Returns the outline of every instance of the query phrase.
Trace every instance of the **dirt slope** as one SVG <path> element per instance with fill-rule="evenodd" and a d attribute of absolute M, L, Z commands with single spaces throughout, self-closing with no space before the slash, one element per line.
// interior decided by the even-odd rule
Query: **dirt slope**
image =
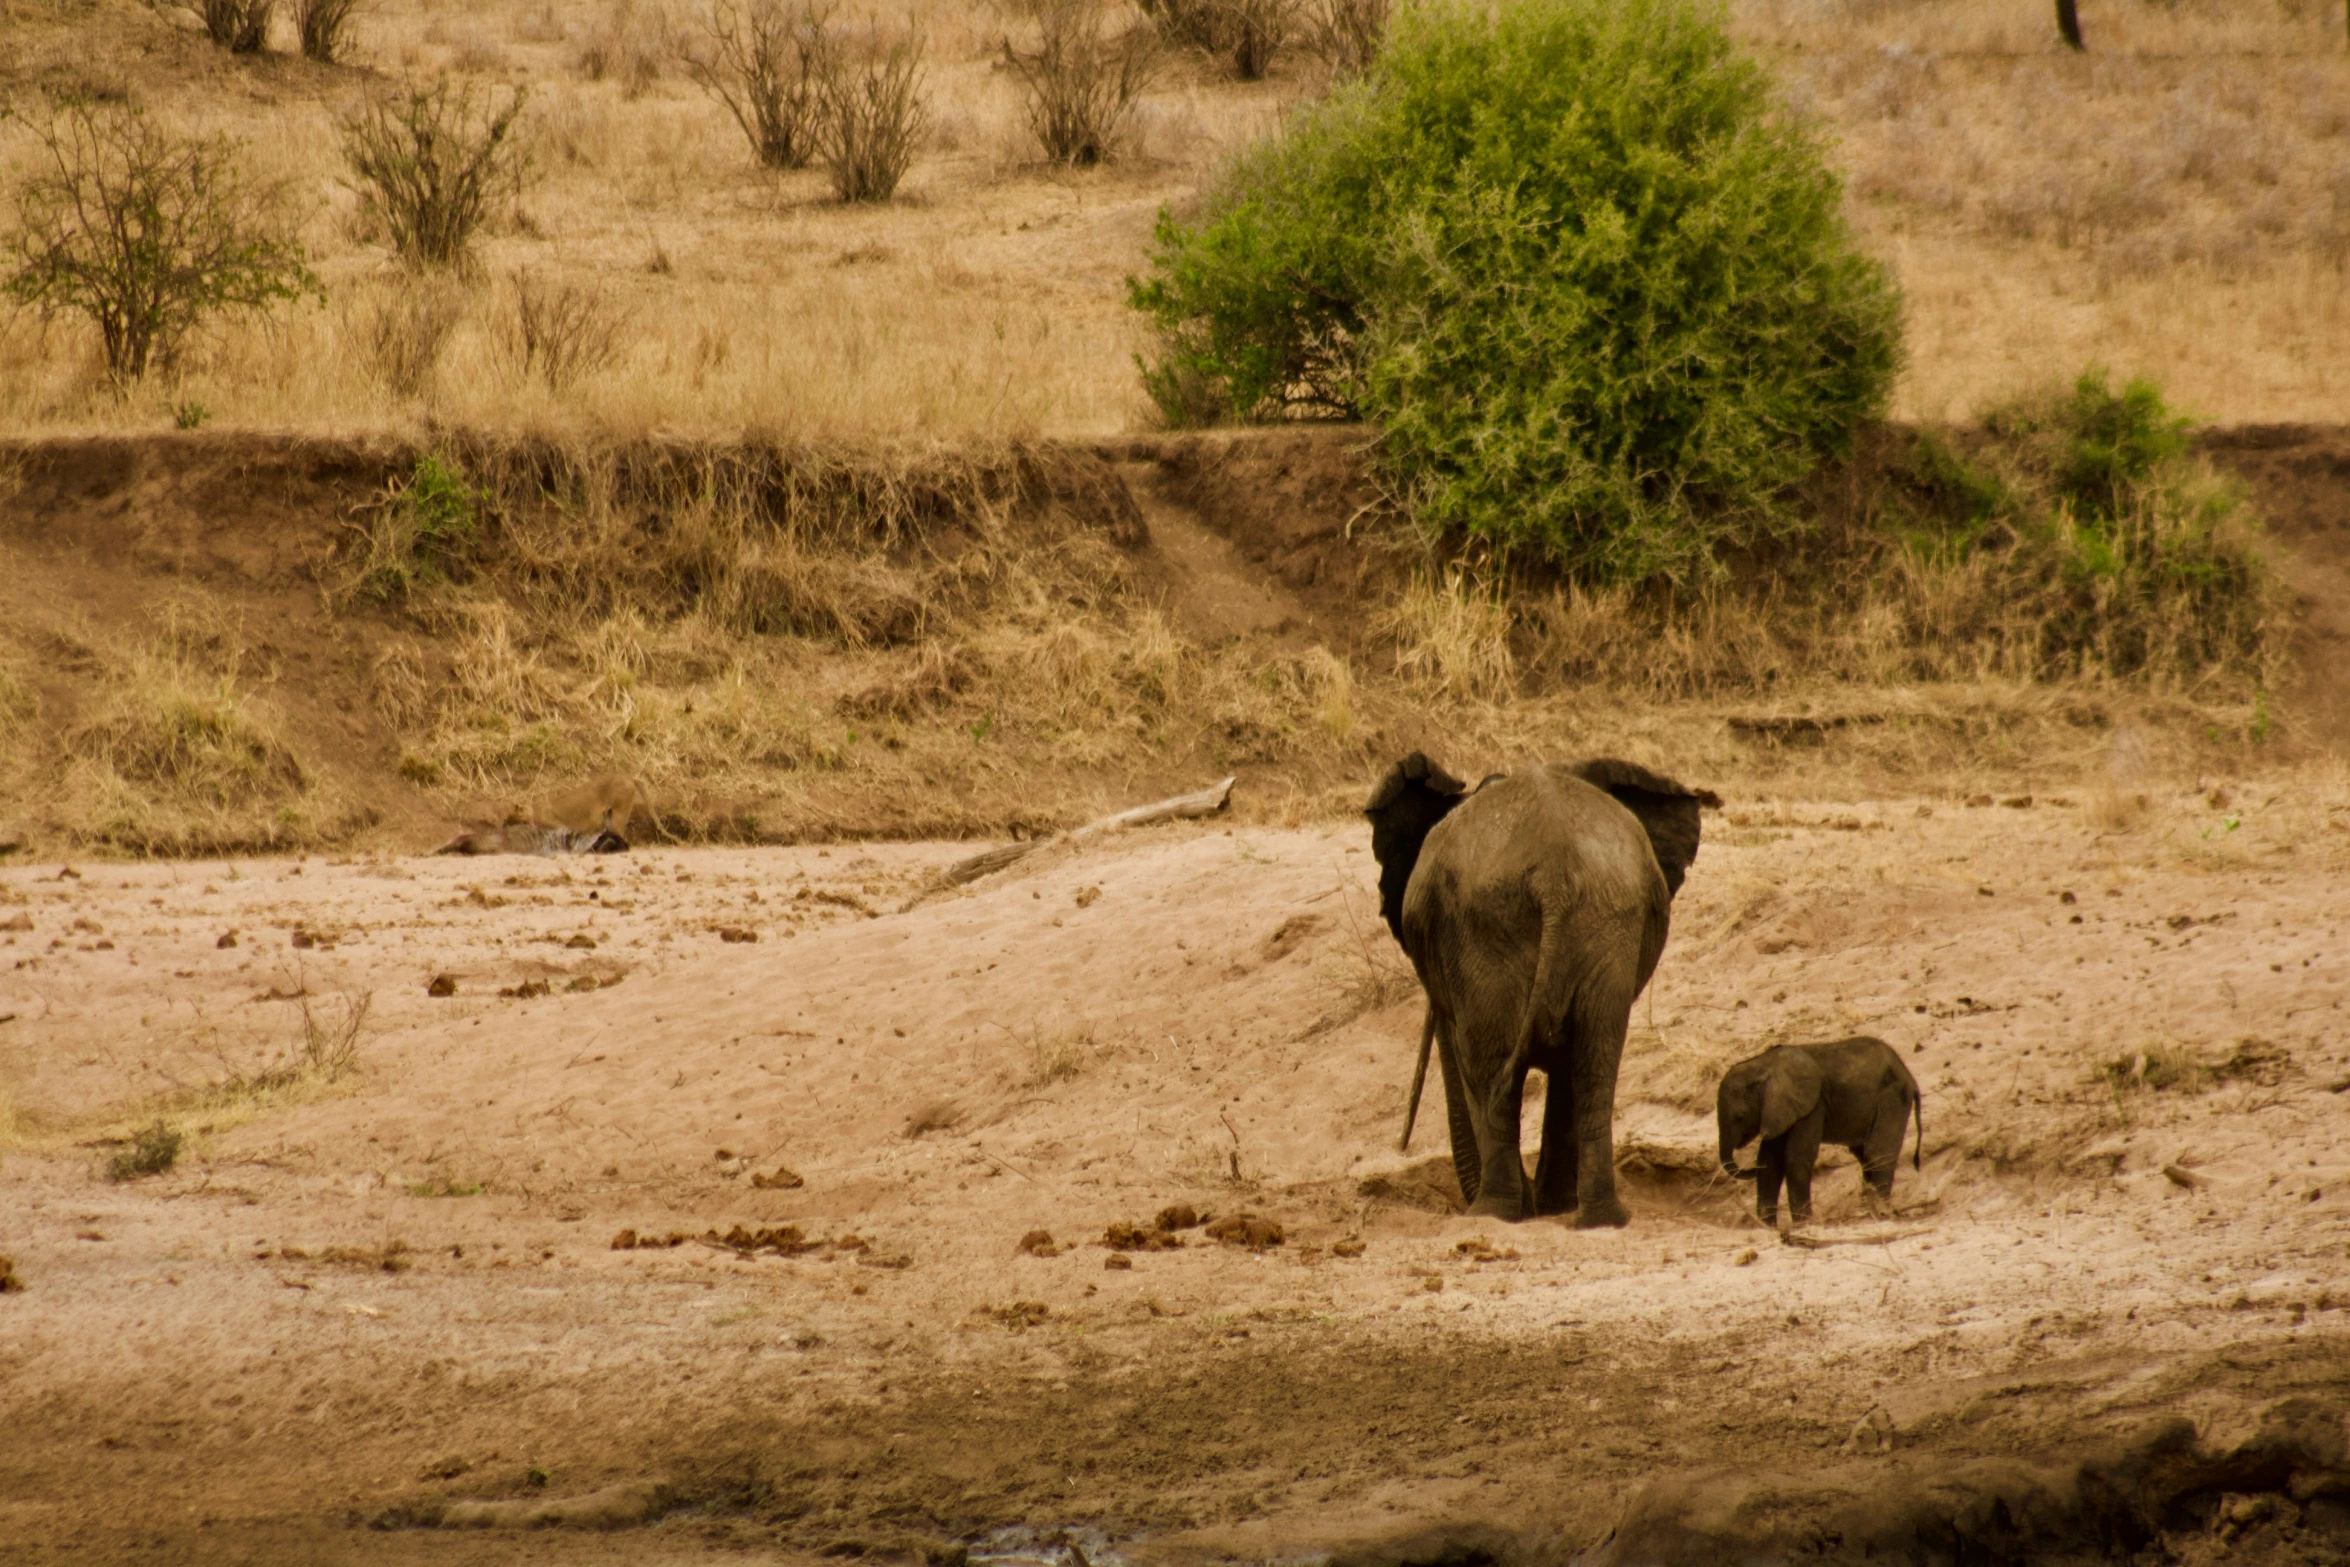
<path fill-rule="evenodd" d="M 565 1560 L 725 1559 L 733 1551 L 905 1556 L 949 1546 L 1069 1562 L 1059 1527 L 1112 1561 L 1259 1559 L 1467 1524 L 1504 1530 L 1509 1560 L 1594 1546 L 1643 1480 L 1729 1463 L 1897 1489 L 1980 1458 L 2086 1452 L 2171 1415 L 2219 1453 L 2287 1393 L 2343 1408 L 2350 1295 L 2341 1087 L 2350 1081 L 2350 796 L 2322 770 L 2267 784 L 2153 788 L 2146 807 L 1740 804 L 1713 818 L 1627 1066 L 1617 1129 L 1636 1222 L 1620 1234 L 1453 1219 L 1433 1123 L 1410 1157 L 1393 1149 L 1417 1012 L 1374 917 L 1360 830 L 1179 827 L 1031 859 L 999 878 L 896 915 L 952 847 L 697 849 L 585 862 L 283 861 L 8 871 L 0 979 L 0 1064 L 24 1137 L 0 1171 L 0 1242 L 27 1288 L 0 1300 L 0 1560 L 513 1560 L 512 1547 L 430 1524 L 460 1501 L 598 1495 L 645 1527 L 548 1548 Z M 1819 1249 L 1777 1245 L 1709 1175 L 1714 1074 L 1761 1043 L 1856 1030 L 1894 1041 L 1928 1088 L 1923 1172 L 1902 1169 L 1895 1226 L 1859 1227 L 1849 1163 L 1825 1181 Z M 2328 1561 L 2350 1547 L 2321 1488 L 2227 1512 L 2271 1480 L 2219 1463 L 2161 1526 L 2187 1560 Z M 1284 1243 L 1111 1253 L 1098 1240 L 1171 1204 L 1277 1220 Z M 328 1036 L 350 1000 L 372 996 L 352 1074 L 256 1088 L 302 1036 L 286 993 L 305 990 Z M 192 1137 L 171 1174 L 110 1186 L 96 1170 L 155 1104 Z M 793 1225 L 809 1250 L 748 1258 L 702 1242 L 615 1251 L 615 1232 L 695 1234 Z"/>
<path fill-rule="evenodd" d="M 482 580 L 383 597 L 352 586 L 395 487 L 413 476 L 420 451 L 410 444 L 203 433 L 18 443 L 0 461 L 0 839 L 166 853 L 217 848 L 428 847 L 458 818 L 492 818 L 602 765 L 641 770 L 674 830 L 739 842 L 1033 831 L 1238 769 L 1291 817 L 1338 808 L 1379 756 L 1468 733 L 1509 750 L 1647 744 L 1716 766 L 1752 765 L 1709 702 L 1633 713 L 1528 672 L 1521 700 L 1496 707 L 1399 679 L 1384 623 L 1398 560 L 1363 524 L 1377 509 L 1353 429 L 1188 435 L 1123 443 L 854 455 L 648 448 L 601 454 L 484 447 L 518 501 Z M 2282 699 L 2285 735 L 2324 748 L 2350 735 L 2342 432 L 2282 427 L 2211 435 L 2211 456 L 2242 474 L 2275 527 L 2304 607 L 2296 684 Z M 1880 786 L 1991 763 L 2009 783 L 2099 735 L 2054 733 L 2001 753 L 1962 694 L 1917 721 L 1948 736 L 1939 747 L 1880 731 L 1841 742 Z M 789 538 L 693 546 L 695 520 L 614 472 L 746 463 L 791 495 Z M 2093 730 L 2112 726 L 2131 694 L 2087 692 L 2056 705 Z M 709 606 L 757 590 L 773 604 L 729 618 Z M 1823 693 L 1819 702 L 1884 706 L 1888 693 Z M 1815 790 L 1836 770 L 1795 766 L 1788 782 Z"/>

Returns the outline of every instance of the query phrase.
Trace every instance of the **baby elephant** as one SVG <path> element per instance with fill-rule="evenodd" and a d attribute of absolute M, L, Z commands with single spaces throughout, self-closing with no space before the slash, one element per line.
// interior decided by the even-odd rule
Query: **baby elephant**
<path fill-rule="evenodd" d="M 1776 1225 L 1781 1179 L 1787 1185 L 1794 1222 L 1810 1219 L 1813 1166 L 1823 1141 L 1844 1145 L 1860 1162 L 1874 1201 L 1889 1203 L 1900 1148 L 1911 1116 L 1917 1116 L 1918 1142 L 1912 1168 L 1922 1168 L 1922 1107 L 1915 1079 L 1892 1047 L 1877 1038 L 1855 1037 L 1829 1043 L 1775 1047 L 1732 1065 L 1723 1078 L 1716 1097 L 1721 1160 L 1727 1174 L 1757 1180 L 1757 1212 L 1765 1223 Z M 1738 1170 L 1736 1150 L 1760 1136 L 1756 1169 Z"/>

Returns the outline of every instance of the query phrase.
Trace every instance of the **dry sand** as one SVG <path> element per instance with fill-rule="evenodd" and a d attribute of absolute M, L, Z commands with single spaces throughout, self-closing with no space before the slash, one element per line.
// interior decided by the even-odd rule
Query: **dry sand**
<path fill-rule="evenodd" d="M 1597 1541 L 1637 1481 L 1692 1465 L 1832 1466 L 2069 1450 L 2164 1412 L 2219 1424 L 2282 1392 L 2341 1400 L 2350 1365 L 2350 791 L 2336 771 L 2089 800 L 1732 803 L 1708 831 L 1628 1058 L 1616 1129 L 1635 1222 L 1619 1233 L 1451 1215 L 1440 1110 L 1396 1153 L 1418 998 L 1375 912 L 1364 831 L 1179 825 L 1037 856 L 977 886 L 894 912 L 965 845 L 665 850 L 604 858 L 42 865 L 0 872 L 0 1077 L 18 1126 L 0 1175 L 0 1243 L 25 1287 L 0 1299 L 0 1560 L 696 1561 L 1017 1546 L 991 1528 L 1076 1526 L 1097 1555 L 1282 1557 L 1445 1523 L 1550 1531 L 1569 1550 Z M 1926 1086 L 1924 1171 L 1901 1167 L 1891 1225 L 1862 1223 L 1849 1159 L 1826 1174 L 1813 1247 L 1781 1244 L 1711 1172 L 1710 1088 L 1722 1065 L 1769 1042 L 1857 1032 L 1892 1040 Z M 1277 1220 L 1284 1244 L 1109 1252 L 1104 1228 L 1175 1205 Z M 118 1185 L 102 1177 L 119 1139 L 160 1110 L 189 1134 L 174 1170 Z M 269 1078 L 300 1046 L 302 991 L 325 1048 L 362 996 L 357 1065 L 338 1080 Z M 614 1250 L 616 1232 L 699 1234 L 792 1225 L 816 1248 L 747 1258 L 705 1242 Z M 586 1496 L 542 1521 L 644 1526 L 519 1537 L 428 1526 Z M 2316 1502 L 2235 1542 L 2326 1561 Z"/>

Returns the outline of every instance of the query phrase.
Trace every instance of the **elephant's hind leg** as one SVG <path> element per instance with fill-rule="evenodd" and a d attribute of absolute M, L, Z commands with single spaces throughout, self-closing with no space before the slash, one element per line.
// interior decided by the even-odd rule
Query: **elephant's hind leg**
<path fill-rule="evenodd" d="M 1618 1071 L 1628 1029 L 1630 999 L 1579 998 L 1570 1017 L 1563 1065 L 1572 1090 L 1571 1126 L 1576 1150 L 1576 1228 L 1623 1227 L 1631 1216 L 1617 1194 L 1612 1139 L 1612 1117 Z M 1550 1133 L 1546 1123 L 1546 1153 Z"/>
<path fill-rule="evenodd" d="M 1535 1212 L 1539 1217 L 1574 1211 L 1578 1204 L 1578 1172 L 1577 1143 L 1574 1125 L 1574 1094 L 1571 1074 L 1559 1066 L 1546 1071 L 1545 1103 L 1542 1135 L 1535 1180 Z"/>

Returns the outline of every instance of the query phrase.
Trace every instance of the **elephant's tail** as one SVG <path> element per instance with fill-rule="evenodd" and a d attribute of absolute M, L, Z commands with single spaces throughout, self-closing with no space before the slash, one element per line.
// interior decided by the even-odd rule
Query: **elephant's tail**
<path fill-rule="evenodd" d="M 1399 1152 L 1407 1152 L 1423 1090 L 1435 1026 L 1435 1013 L 1431 1004 L 1425 1014 L 1415 1070 L 1408 1099 L 1406 1122 L 1399 1144 Z"/>
<path fill-rule="evenodd" d="M 1922 1093 L 1916 1093 L 1913 1098 L 1913 1112 L 1916 1122 L 1916 1141 L 1913 1151 L 1913 1171 L 1922 1171 L 1923 1124 L 1922 1119 Z"/>

